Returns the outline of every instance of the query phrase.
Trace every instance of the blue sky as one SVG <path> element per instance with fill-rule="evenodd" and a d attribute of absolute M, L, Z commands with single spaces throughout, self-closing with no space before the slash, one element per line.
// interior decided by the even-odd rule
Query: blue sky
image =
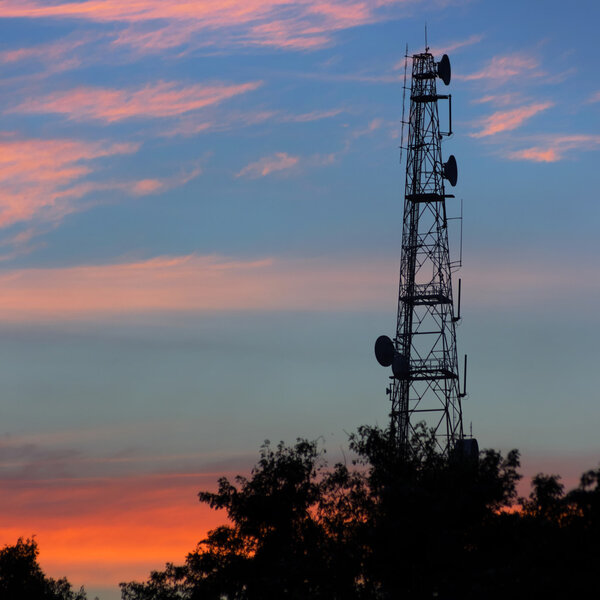
<path fill-rule="evenodd" d="M 399 156 L 404 49 L 423 50 L 425 22 L 434 55 L 449 54 L 452 63 L 453 137 L 444 141 L 443 154 L 457 156 L 460 178 L 448 210 L 456 215 L 464 203 L 463 322 L 458 329 L 459 353 L 469 353 L 469 395 L 463 411 L 482 447 L 521 448 L 527 474 L 543 469 L 562 473 L 568 483 L 598 462 L 600 409 L 593 373 L 598 360 L 599 214 L 595 181 L 600 143 L 596 2 L 377 1 L 370 2 L 253 0 L 246 3 L 141 0 L 135 4 L 104 0 L 74 2 L 0 1 L 0 181 L 0 372 L 3 382 L 0 471 L 8 493 L 0 527 L 0 543 L 14 543 L 16 536 L 37 533 L 47 570 L 87 585 L 107 600 L 116 597 L 114 582 L 141 576 L 167 560 L 181 560 L 212 522 L 193 496 L 222 473 L 248 470 L 262 441 L 321 436 L 333 457 L 358 424 L 387 424 L 386 375 L 373 358 L 374 339 L 394 331 L 404 178 Z M 148 539 L 162 539 L 179 526 L 177 543 L 148 551 Z M 184 484 L 160 506 L 161 490 L 171 476 Z M 130 507 L 136 505 L 156 530 L 132 521 Z M 196 520 L 197 529 L 168 520 L 176 513 Z M 112 502 L 113 529 L 100 526 Z M 119 489 L 127 489 L 128 508 L 119 499 Z M 117 532 L 128 531 L 127 547 Z"/>

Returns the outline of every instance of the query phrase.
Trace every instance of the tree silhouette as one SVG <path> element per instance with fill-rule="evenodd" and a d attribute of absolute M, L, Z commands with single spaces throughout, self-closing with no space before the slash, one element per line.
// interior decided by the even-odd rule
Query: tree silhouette
<path fill-rule="evenodd" d="M 400 454 L 390 431 L 364 426 L 349 440 L 355 459 L 351 465 L 339 464 L 328 470 L 317 443 L 299 439 L 292 448 L 280 443 L 274 450 L 267 441 L 261 448 L 260 457 L 249 478 L 238 476 L 233 482 L 221 477 L 217 492 L 200 492 L 200 501 L 226 513 L 230 524 L 211 531 L 180 567 L 168 564 L 165 571 L 152 573 L 148 582 L 121 584 L 123 600 L 219 599 L 322 598 L 330 599 L 397 598 L 400 592 L 404 598 L 452 597 L 480 565 L 477 551 L 485 524 L 515 500 L 519 461 L 516 450 L 504 458 L 495 451 L 484 451 L 479 459 L 467 460 L 437 454 L 433 436 L 422 427 L 413 438 L 410 450 Z"/>
<path fill-rule="evenodd" d="M 6 546 L 0 550 L 0 599 L 5 600 L 86 600 L 86 594 L 82 587 L 77 593 L 72 590 L 71 585 L 66 578 L 55 580 L 45 575 L 38 564 L 37 559 L 39 551 L 35 540 L 19 538 L 14 546 Z"/>

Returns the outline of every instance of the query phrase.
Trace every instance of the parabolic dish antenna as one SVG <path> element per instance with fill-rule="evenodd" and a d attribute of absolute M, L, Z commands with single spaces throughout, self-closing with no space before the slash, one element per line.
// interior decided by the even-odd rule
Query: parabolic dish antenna
<path fill-rule="evenodd" d="M 447 162 L 443 164 L 443 177 L 448 180 L 452 187 L 456 186 L 458 173 L 457 170 L 457 163 L 454 155 L 450 155 L 450 156 Z"/>
<path fill-rule="evenodd" d="M 393 359 L 392 366 L 392 371 L 394 375 L 397 379 L 402 380 L 408 379 L 410 370 L 409 363 L 406 357 L 400 353 L 396 353 Z"/>
<path fill-rule="evenodd" d="M 392 365 L 394 358 L 395 349 L 392 340 L 387 336 L 383 335 L 378 337 L 375 343 L 375 356 L 380 365 L 387 367 Z"/>
<path fill-rule="evenodd" d="M 445 53 L 442 58 L 438 64 L 437 71 L 438 69 L 438 76 L 443 81 L 445 85 L 449 85 L 451 78 L 451 68 L 449 58 Z"/>

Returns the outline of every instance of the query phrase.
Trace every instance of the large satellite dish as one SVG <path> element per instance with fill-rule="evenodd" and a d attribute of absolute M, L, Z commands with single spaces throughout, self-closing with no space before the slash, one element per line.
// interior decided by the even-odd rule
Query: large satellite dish
<path fill-rule="evenodd" d="M 454 155 L 450 155 L 450 156 L 447 162 L 443 164 L 443 177 L 448 180 L 452 187 L 456 186 L 458 173 L 457 170 L 457 163 Z"/>
<path fill-rule="evenodd" d="M 387 336 L 383 335 L 378 337 L 375 343 L 375 352 L 376 358 L 380 365 L 387 367 L 393 364 L 395 349 L 392 340 Z"/>
<path fill-rule="evenodd" d="M 438 76 L 443 81 L 445 85 L 449 85 L 451 78 L 451 68 L 449 58 L 445 53 L 442 58 L 438 64 Z"/>
<path fill-rule="evenodd" d="M 392 364 L 392 371 L 395 377 L 400 380 L 405 380 L 409 378 L 409 374 L 410 370 L 409 363 L 406 357 L 399 353 L 395 353 Z"/>

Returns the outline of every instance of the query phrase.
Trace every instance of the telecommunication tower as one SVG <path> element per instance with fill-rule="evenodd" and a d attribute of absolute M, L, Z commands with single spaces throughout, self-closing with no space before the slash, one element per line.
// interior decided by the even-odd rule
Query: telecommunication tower
<path fill-rule="evenodd" d="M 460 284 L 459 280 L 457 312 L 454 303 L 451 274 L 460 266 L 460 261 L 450 261 L 446 199 L 455 197 L 445 192 L 445 180 L 455 187 L 457 180 L 457 162 L 452 154 L 446 162 L 442 161 L 441 140 L 452 133 L 451 96 L 437 93 L 437 78 L 448 86 L 451 78 L 450 60 L 446 54 L 436 63 L 427 46 L 425 52 L 412 55 L 412 70 L 406 154 L 406 171 L 396 337 L 379 336 L 375 345 L 376 358 L 382 366 L 392 367 L 391 381 L 386 391 L 391 401 L 391 428 L 400 449 L 405 448 L 417 423 L 424 421 L 427 427 L 434 430 L 438 449 L 447 455 L 457 447 L 470 454 L 478 452 L 475 439 L 464 439 L 461 399 L 465 396 L 464 377 L 462 392 L 460 388 L 455 326 L 460 319 Z M 438 100 L 448 100 L 449 118 L 448 132 L 441 133 L 438 111 Z M 463 372 L 466 378 L 466 355 Z"/>

